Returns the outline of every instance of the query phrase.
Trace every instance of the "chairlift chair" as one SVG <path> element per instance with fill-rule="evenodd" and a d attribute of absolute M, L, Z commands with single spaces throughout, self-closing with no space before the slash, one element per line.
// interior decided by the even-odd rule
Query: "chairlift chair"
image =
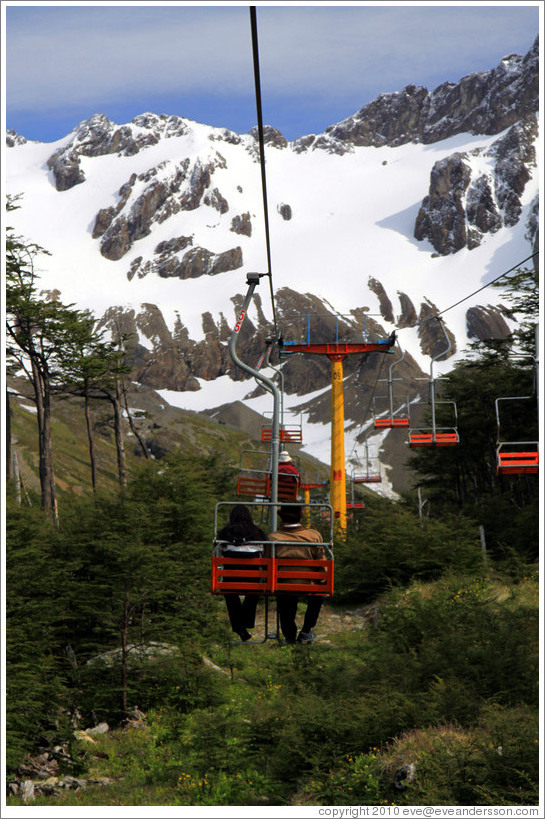
<path fill-rule="evenodd" d="M 327 509 L 329 526 L 323 544 L 326 557 L 320 560 L 281 558 L 276 557 L 276 547 L 284 543 L 281 541 L 253 541 L 247 545 L 255 546 L 263 551 L 264 556 L 260 558 L 252 558 L 245 561 L 243 557 L 229 558 L 221 556 L 221 543 L 218 539 L 218 516 L 221 508 L 235 505 L 229 502 L 220 502 L 215 505 L 214 524 L 214 539 L 212 558 L 211 593 L 216 594 L 256 594 L 269 596 L 277 593 L 314 595 L 332 598 L 334 590 L 333 519 L 331 506 L 324 504 L 312 504 L 312 510 L 319 513 L 321 520 L 320 508 Z M 262 504 L 249 502 L 248 507 L 258 507 Z M 286 545 L 293 545 L 293 540 L 285 541 Z M 289 504 L 306 507 L 306 504 Z"/>
<path fill-rule="evenodd" d="M 279 432 L 280 442 L 283 443 L 302 443 L 303 439 L 302 430 L 302 415 L 301 413 L 299 423 L 288 424 L 284 423 L 281 424 Z M 272 414 L 267 411 L 264 415 L 264 420 L 261 432 L 261 440 L 264 442 L 270 442 L 272 439 L 272 423 L 268 421 L 267 416 Z"/>
<path fill-rule="evenodd" d="M 236 494 L 240 496 L 270 499 L 272 487 L 272 472 L 270 466 L 270 453 L 256 450 L 243 450 L 241 454 Z M 284 501 L 296 501 L 298 492 L 299 484 L 298 476 L 279 473 L 278 478 L 278 499 Z M 293 456 L 292 460 L 298 465 L 299 461 L 298 456 Z"/>
<path fill-rule="evenodd" d="M 406 409 L 406 414 L 400 414 L 401 408 L 394 410 L 393 381 L 397 379 L 392 378 L 392 368 L 404 360 L 404 352 L 400 347 L 401 357 L 389 365 L 387 382 L 388 384 L 388 399 L 389 409 L 387 414 L 381 413 L 379 416 L 376 412 L 375 398 L 373 402 L 374 427 L 377 429 L 408 427 L 410 422 L 409 417 L 409 405 L 408 398 L 405 405 Z"/>
<path fill-rule="evenodd" d="M 366 464 L 365 471 L 361 474 L 357 475 L 353 473 L 351 479 L 353 484 L 357 484 L 378 483 L 382 481 L 382 477 L 380 471 L 380 461 L 378 469 L 371 469 L 371 462 L 378 461 L 378 457 L 374 459 L 369 457 L 369 450 L 367 437 L 365 437 L 365 458 Z"/>
<path fill-rule="evenodd" d="M 459 444 L 459 436 L 457 428 L 457 410 L 455 401 L 437 401 L 435 395 L 435 379 L 433 373 L 433 366 L 436 361 L 446 355 L 451 350 L 451 343 L 445 330 L 441 319 L 436 316 L 439 321 L 447 342 L 447 347 L 431 360 L 430 369 L 430 395 L 432 426 L 423 428 L 410 428 L 408 441 L 410 448 L 427 447 L 451 447 Z M 454 425 L 450 427 L 438 427 L 436 421 L 436 404 L 452 404 L 454 413 Z"/>
<path fill-rule="evenodd" d="M 508 476 L 524 474 L 537 474 L 539 470 L 539 444 L 535 441 L 500 441 L 500 422 L 499 401 L 510 401 L 531 400 L 534 396 L 513 396 L 497 398 L 495 402 L 497 426 L 496 469 L 497 474 Z"/>

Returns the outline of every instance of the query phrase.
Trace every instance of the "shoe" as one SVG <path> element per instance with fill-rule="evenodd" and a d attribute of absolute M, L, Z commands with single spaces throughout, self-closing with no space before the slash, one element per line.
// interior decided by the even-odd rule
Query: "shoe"
<path fill-rule="evenodd" d="M 240 630 L 242 631 L 237 632 L 238 635 L 242 641 L 243 642 L 250 640 L 252 635 L 245 629 Z"/>
<path fill-rule="evenodd" d="M 301 644 L 308 644 L 313 642 L 316 640 L 316 636 L 312 630 L 305 632 L 301 630 L 297 638 L 297 642 Z"/>

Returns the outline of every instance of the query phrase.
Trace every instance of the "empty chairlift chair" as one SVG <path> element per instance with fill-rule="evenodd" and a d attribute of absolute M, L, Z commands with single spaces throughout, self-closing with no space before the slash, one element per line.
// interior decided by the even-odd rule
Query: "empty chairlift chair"
<path fill-rule="evenodd" d="M 509 397 L 497 398 L 495 402 L 497 425 L 496 470 L 497 474 L 508 476 L 527 474 L 537 474 L 539 470 L 539 445 L 537 441 L 501 441 L 499 402 L 504 401 L 511 402 L 532 400 L 533 396 L 515 396 Z"/>
<path fill-rule="evenodd" d="M 284 423 L 281 424 L 279 434 L 281 444 L 288 443 L 302 443 L 303 439 L 302 430 L 302 417 L 301 415 L 299 423 L 288 424 Z M 272 439 L 272 422 L 266 417 L 271 413 L 264 413 L 264 419 L 261 434 L 261 440 L 264 442 L 270 442 Z"/>
<path fill-rule="evenodd" d="M 451 344 L 440 317 L 436 317 L 440 323 L 447 342 L 447 348 L 433 358 L 430 365 L 430 393 L 431 415 L 431 427 L 419 428 L 410 428 L 408 443 L 411 448 L 424 447 L 451 447 L 459 444 L 459 436 L 457 428 L 457 410 L 455 401 L 437 401 L 435 395 L 435 385 L 436 379 L 433 373 L 433 366 L 436 361 L 446 355 L 451 350 Z M 437 427 L 436 410 L 437 404 L 449 404 L 453 406 L 454 420 L 454 425 L 447 427 Z"/>
<path fill-rule="evenodd" d="M 410 422 L 409 415 L 409 407 L 408 398 L 405 404 L 394 411 L 393 380 L 399 380 L 392 377 L 392 369 L 404 359 L 404 351 L 400 350 L 402 356 L 389 366 L 387 384 L 388 382 L 388 410 L 377 413 L 376 408 L 376 398 L 373 403 L 373 407 L 374 425 L 375 429 L 383 429 L 408 427 Z"/>

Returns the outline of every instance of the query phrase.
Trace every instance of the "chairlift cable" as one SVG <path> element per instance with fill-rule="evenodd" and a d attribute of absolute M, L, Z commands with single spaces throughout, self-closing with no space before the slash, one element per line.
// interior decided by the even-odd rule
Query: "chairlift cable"
<path fill-rule="evenodd" d="M 250 13 L 255 89 L 258 129 L 258 134 L 262 187 L 265 234 L 269 283 L 276 339 L 278 334 L 272 277 L 272 270 L 270 240 L 267 193 L 265 161 L 261 89 L 259 63 L 258 39 L 256 10 L 256 6 L 250 6 Z"/>
<path fill-rule="evenodd" d="M 442 315 L 470 298 L 490 286 L 518 268 L 522 265 L 536 256 L 539 255 L 539 251 L 535 251 L 535 252 L 486 284 L 466 296 L 455 303 L 433 315 L 419 322 L 415 326 L 417 327 L 428 322 L 435 318 L 438 318 Z"/>

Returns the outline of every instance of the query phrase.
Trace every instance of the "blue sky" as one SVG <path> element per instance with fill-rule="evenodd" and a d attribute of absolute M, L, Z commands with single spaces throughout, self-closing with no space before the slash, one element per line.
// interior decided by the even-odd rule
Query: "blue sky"
<path fill-rule="evenodd" d="M 100 111 L 119 125 L 146 111 L 171 114 L 244 133 L 256 123 L 249 7 L 245 4 L 91 2 L 30 5 L 2 0 L 2 10 L 6 15 L 4 61 L 6 125 L 29 138 L 50 142 L 67 134 L 82 120 Z M 261 79 L 264 121 L 280 129 L 288 139 L 320 131 L 351 114 L 382 93 L 400 90 L 410 82 L 432 89 L 444 81 L 457 82 L 464 74 L 494 68 L 503 56 L 513 53 L 526 54 L 539 31 L 539 2 L 488 3 L 345 3 L 324 4 L 304 3 L 257 3 Z"/>

